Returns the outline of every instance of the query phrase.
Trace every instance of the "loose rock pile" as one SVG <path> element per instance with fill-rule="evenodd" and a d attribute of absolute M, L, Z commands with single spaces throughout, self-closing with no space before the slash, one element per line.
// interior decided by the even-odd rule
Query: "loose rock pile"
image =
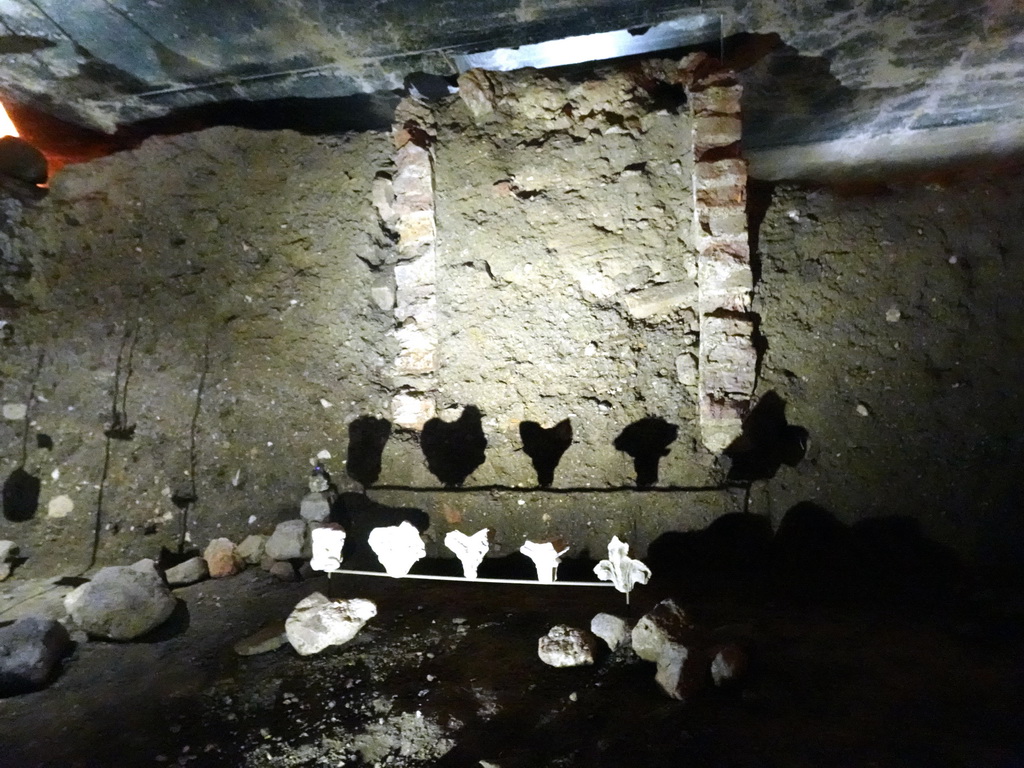
<path fill-rule="evenodd" d="M 624 619 L 605 613 L 598 614 L 592 619 L 590 632 L 561 625 L 555 626 L 538 642 L 538 655 L 544 663 L 557 667 L 583 666 L 594 663 L 594 636 L 601 638 L 613 653 L 622 654 L 630 651 L 641 660 L 656 663 L 655 680 L 669 697 L 685 702 L 689 701 L 710 683 L 720 687 L 740 679 L 747 670 L 749 656 L 740 641 L 728 637 L 729 631 L 709 632 L 692 624 L 683 610 L 673 600 L 663 600 L 640 619 L 631 630 Z"/>

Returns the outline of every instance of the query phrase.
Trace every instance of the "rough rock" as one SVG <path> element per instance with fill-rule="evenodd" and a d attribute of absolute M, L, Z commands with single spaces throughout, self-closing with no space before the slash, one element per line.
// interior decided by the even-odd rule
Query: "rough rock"
<path fill-rule="evenodd" d="M 52 619 L 33 616 L 22 618 L 7 627 L 0 628 L 0 698 L 40 689 L 50 680 L 58 663 L 71 648 L 72 642 L 68 632 L 60 623 Z"/>
<path fill-rule="evenodd" d="M 205 579 L 210 575 L 207 561 L 202 557 L 196 556 L 168 569 L 165 573 L 165 578 L 170 586 L 175 587 L 191 584 Z"/>
<path fill-rule="evenodd" d="M 317 653 L 332 645 L 342 645 L 350 641 L 377 612 L 376 605 L 371 601 L 357 598 L 338 600 L 331 600 L 317 592 L 300 601 L 284 623 L 288 641 L 300 655 L 309 655 Z"/>
<path fill-rule="evenodd" d="M 252 534 L 245 537 L 236 548 L 236 553 L 243 561 L 249 565 L 260 565 L 266 546 L 267 537 L 259 534 Z"/>
<path fill-rule="evenodd" d="M 682 609 L 669 598 L 660 602 L 648 613 L 638 621 L 631 634 L 632 646 L 635 653 L 641 658 L 648 661 L 659 662 L 669 644 L 681 642 L 691 636 L 693 628 Z"/>
<path fill-rule="evenodd" d="M 287 582 L 296 581 L 298 577 L 297 573 L 293 565 L 287 561 L 274 561 L 268 568 L 269 573 L 278 579 Z"/>
<path fill-rule="evenodd" d="M 329 519 L 331 510 L 330 503 L 322 492 L 313 492 L 306 495 L 302 500 L 300 504 L 300 516 L 305 520 L 313 522 L 323 522 Z"/>
<path fill-rule="evenodd" d="M 631 642 L 631 633 L 629 625 L 624 619 L 607 613 L 599 613 L 593 617 L 590 627 L 592 633 L 601 639 L 609 646 L 610 650 L 615 651 L 621 647 L 628 648 Z"/>
<path fill-rule="evenodd" d="M 265 551 L 267 555 L 275 560 L 287 560 L 301 558 L 307 545 L 307 528 L 305 520 L 288 520 L 278 524 L 273 533 L 266 543 Z"/>
<path fill-rule="evenodd" d="M 538 640 L 538 655 L 544 663 L 554 667 L 571 667 L 589 665 L 594 663 L 594 640 L 586 631 L 563 625 L 556 625 L 549 630 L 548 634 Z"/>
<path fill-rule="evenodd" d="M 19 551 L 19 547 L 14 541 L 8 540 L 2 540 L 0 543 L 0 562 L 8 562 L 17 556 Z"/>
<path fill-rule="evenodd" d="M 144 634 L 166 621 L 174 610 L 176 601 L 163 581 L 154 575 L 124 566 L 102 568 L 91 581 L 78 587 L 65 598 L 64 604 L 73 621 L 92 636 L 118 640 L 129 640 Z"/>
<path fill-rule="evenodd" d="M 749 662 L 749 658 L 745 650 L 736 643 L 728 643 L 712 648 L 709 654 L 711 661 L 710 671 L 713 682 L 717 686 L 722 686 L 739 680 L 746 672 Z"/>
<path fill-rule="evenodd" d="M 161 578 L 160 572 L 157 566 L 156 561 L 151 558 L 143 558 L 128 566 L 134 570 L 149 575 L 158 579 Z"/>
<path fill-rule="evenodd" d="M 680 643 L 668 642 L 662 648 L 655 676 L 655 680 L 670 697 L 684 702 L 688 701 L 706 685 L 708 670 L 705 655 L 698 649 Z"/>
<path fill-rule="evenodd" d="M 210 578 L 222 578 L 234 575 L 241 571 L 244 567 L 242 559 L 238 556 L 235 543 L 226 538 L 215 538 L 208 544 L 203 556 L 207 562 Z"/>
<path fill-rule="evenodd" d="M 235 643 L 233 649 L 237 655 L 248 656 L 270 652 L 276 650 L 287 642 L 284 623 L 279 621 L 270 624 L 262 628 L 255 633 Z"/>

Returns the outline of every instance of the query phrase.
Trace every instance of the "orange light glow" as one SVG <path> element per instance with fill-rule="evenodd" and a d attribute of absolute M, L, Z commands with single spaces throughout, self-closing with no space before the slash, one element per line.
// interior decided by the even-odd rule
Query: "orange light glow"
<path fill-rule="evenodd" d="M 19 133 L 13 122 L 2 105 L 0 105 L 0 137 L 7 136 L 19 136 Z"/>

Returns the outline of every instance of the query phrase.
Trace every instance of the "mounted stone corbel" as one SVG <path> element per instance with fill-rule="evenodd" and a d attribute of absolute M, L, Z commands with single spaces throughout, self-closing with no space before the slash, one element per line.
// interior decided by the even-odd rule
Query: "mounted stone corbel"
<path fill-rule="evenodd" d="M 628 557 L 629 545 L 619 540 L 617 536 L 613 536 L 608 546 L 608 559 L 599 562 L 595 567 L 594 572 L 601 581 L 611 581 L 617 590 L 625 594 L 628 603 L 631 590 L 635 584 L 647 584 L 651 576 L 651 571 L 643 562 Z"/>
<path fill-rule="evenodd" d="M 400 525 L 376 528 L 371 531 L 368 537 L 368 543 L 389 575 L 398 578 L 406 576 L 414 564 L 426 555 L 426 550 L 417 528 L 407 521 L 403 521 Z"/>
<path fill-rule="evenodd" d="M 343 557 L 342 553 L 346 537 L 346 531 L 338 524 L 328 524 L 321 527 L 313 528 L 311 532 L 311 538 L 312 558 L 309 566 L 315 570 L 330 574 L 339 570 Z"/>
<path fill-rule="evenodd" d="M 476 579 L 479 566 L 489 550 L 489 529 L 485 528 L 470 536 L 458 531 L 452 531 L 446 534 L 444 542 L 447 548 L 451 550 L 458 558 L 462 564 L 465 578 L 470 579 Z"/>
<path fill-rule="evenodd" d="M 556 581 L 557 571 L 561 556 L 567 552 L 569 548 L 562 540 L 539 542 L 526 541 L 519 551 L 532 560 L 536 566 L 538 582 L 551 583 Z"/>

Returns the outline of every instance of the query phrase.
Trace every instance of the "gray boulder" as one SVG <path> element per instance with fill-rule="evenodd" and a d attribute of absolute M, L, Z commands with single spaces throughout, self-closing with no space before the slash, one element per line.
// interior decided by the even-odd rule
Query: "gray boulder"
<path fill-rule="evenodd" d="M 357 598 L 338 600 L 331 600 L 320 593 L 314 593 L 299 602 L 286 620 L 285 629 L 287 640 L 300 655 L 309 655 L 317 653 L 328 647 L 342 645 L 352 640 L 368 620 L 377 614 L 376 605 L 371 601 Z"/>
<path fill-rule="evenodd" d="M 540 638 L 538 642 L 538 656 L 544 663 L 554 667 L 572 667 L 590 665 L 594 663 L 595 642 L 591 634 L 586 631 L 564 625 L 556 625 L 549 630 L 548 634 Z"/>
<path fill-rule="evenodd" d="M 288 520 L 278 524 L 266 544 L 265 553 L 275 560 L 285 560 L 301 558 L 307 546 L 307 528 L 305 520 Z"/>
<path fill-rule="evenodd" d="M 267 537 L 259 534 L 250 534 L 238 546 L 235 553 L 249 565 L 260 565 L 261 559 L 264 554 Z"/>
<path fill-rule="evenodd" d="M 36 616 L 25 617 L 6 627 L 0 628 L 0 698 L 37 690 L 45 686 L 53 676 L 56 666 L 72 647 L 72 642 L 67 630 L 57 621 Z"/>
<path fill-rule="evenodd" d="M 202 557 L 196 556 L 168 569 L 165 574 L 167 582 L 170 586 L 175 587 L 189 585 L 205 579 L 210 575 L 206 560 Z"/>
<path fill-rule="evenodd" d="M 151 573 L 122 566 L 102 568 L 91 581 L 78 587 L 65 598 L 64 604 L 73 621 L 91 636 L 120 640 L 129 640 L 144 634 L 162 624 L 173 612 L 176 601 L 163 581 Z"/>
<path fill-rule="evenodd" d="M 324 522 L 329 519 L 331 510 L 330 502 L 326 497 L 325 493 L 314 492 L 306 495 L 302 500 L 300 504 L 300 516 L 305 520 L 313 522 Z"/>

